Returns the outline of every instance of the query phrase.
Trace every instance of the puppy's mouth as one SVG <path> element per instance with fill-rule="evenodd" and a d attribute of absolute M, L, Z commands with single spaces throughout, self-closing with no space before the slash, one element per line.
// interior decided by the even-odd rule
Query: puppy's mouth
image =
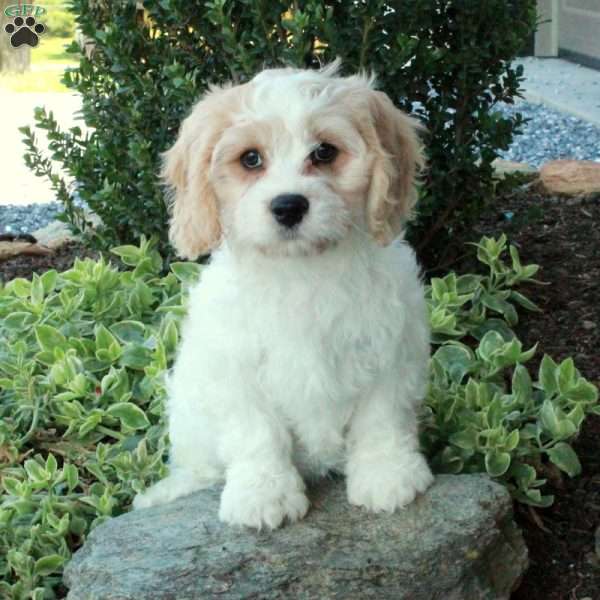
<path fill-rule="evenodd" d="M 290 228 L 286 227 L 280 227 L 278 233 L 281 240 L 287 241 L 291 241 L 301 239 L 300 230 L 300 223 Z"/>
<path fill-rule="evenodd" d="M 256 247 L 263 255 L 272 257 L 277 256 L 308 256 L 321 254 L 334 247 L 338 244 L 338 240 L 321 238 L 313 240 L 309 240 L 303 237 L 296 228 L 284 230 L 280 234 L 280 241 L 274 244 L 260 244 Z"/>

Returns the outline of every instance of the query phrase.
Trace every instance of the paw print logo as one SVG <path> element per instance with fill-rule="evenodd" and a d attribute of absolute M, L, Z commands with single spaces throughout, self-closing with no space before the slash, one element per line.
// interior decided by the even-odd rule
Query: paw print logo
<path fill-rule="evenodd" d="M 34 47 L 39 43 L 39 35 L 43 34 L 45 30 L 45 26 L 40 23 L 36 23 L 35 17 L 29 16 L 25 20 L 19 16 L 14 18 L 13 23 L 9 23 L 5 25 L 5 32 L 11 36 L 10 42 L 13 47 L 17 48 L 24 44 Z"/>

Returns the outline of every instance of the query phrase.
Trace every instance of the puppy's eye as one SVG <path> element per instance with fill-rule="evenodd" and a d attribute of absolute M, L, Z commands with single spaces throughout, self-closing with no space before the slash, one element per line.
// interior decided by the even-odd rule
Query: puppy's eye
<path fill-rule="evenodd" d="M 338 153 L 338 149 L 334 146 L 330 144 L 326 143 L 322 143 L 310 154 L 310 158 L 313 164 L 326 164 L 330 163 L 334 161 Z"/>
<path fill-rule="evenodd" d="M 260 167 L 263 163 L 262 158 L 259 152 L 255 149 L 251 149 L 242 154 L 240 158 L 240 161 L 243 166 L 248 169 L 256 169 Z"/>

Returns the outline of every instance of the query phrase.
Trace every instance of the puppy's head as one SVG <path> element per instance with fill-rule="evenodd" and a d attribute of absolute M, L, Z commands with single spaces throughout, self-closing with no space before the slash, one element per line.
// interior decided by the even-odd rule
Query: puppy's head
<path fill-rule="evenodd" d="M 234 87 L 212 88 L 195 106 L 183 124 L 176 143 L 165 155 L 163 177 L 172 189 L 174 202 L 169 238 L 181 255 L 192 259 L 215 248 L 224 236 L 235 247 L 277 255 L 295 255 L 321 252 L 343 239 L 353 228 L 372 236 L 379 244 L 386 245 L 397 237 L 416 200 L 414 184 L 416 169 L 424 163 L 416 134 L 417 122 L 397 109 L 385 94 L 372 89 L 373 79 L 362 76 L 338 77 L 335 64 L 318 71 L 278 69 L 264 71 L 247 84 Z"/>

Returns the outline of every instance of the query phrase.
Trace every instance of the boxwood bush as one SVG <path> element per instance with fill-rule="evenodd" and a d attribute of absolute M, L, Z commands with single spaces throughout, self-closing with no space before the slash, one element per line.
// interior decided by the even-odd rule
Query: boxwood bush
<path fill-rule="evenodd" d="M 165 393 L 163 374 L 173 361 L 188 285 L 200 276 L 202 267 L 194 263 L 171 263 L 167 274 L 155 243 L 142 238 L 140 246 L 126 245 L 112 250 L 124 264 L 118 267 L 104 260 L 77 260 L 72 269 L 60 274 L 52 270 L 28 280 L 16 278 L 0 289 L 0 597 L 15 600 L 38 600 L 62 597 L 61 574 L 64 564 L 96 525 L 129 509 L 134 494 L 165 475 L 168 450 L 163 408 Z M 578 457 L 570 444 L 587 413 L 600 414 L 597 389 L 582 377 L 569 358 L 558 364 L 544 355 L 538 373 L 531 374 L 525 366 L 537 349 L 525 349 L 512 330 L 518 321 L 517 306 L 534 311 L 537 307 L 514 288 L 533 279 L 538 267 L 520 263 L 518 252 L 502 238 L 483 238 L 476 248 L 484 273 L 432 279 L 426 291 L 435 350 L 431 361 L 431 381 L 422 417 L 422 444 L 437 472 L 485 472 L 507 485 L 518 502 L 545 507 L 553 501 L 546 479 L 564 473 L 572 477 L 580 472 Z"/>
<path fill-rule="evenodd" d="M 262 68 L 286 64 L 309 68 L 341 56 L 345 73 L 368 68 L 377 74 L 379 84 L 401 108 L 418 116 L 428 128 L 427 145 L 430 167 L 424 178 L 419 213 L 412 236 L 421 247 L 434 243 L 442 246 L 477 214 L 494 189 L 491 163 L 501 149 L 506 149 L 522 122 L 519 114 L 506 119 L 493 110 L 498 101 L 513 102 L 522 79 L 522 69 L 511 66 L 511 61 L 528 40 L 535 26 L 535 0 L 407 0 L 400 2 L 376 0 L 349 2 L 342 0 L 208 0 L 192 3 L 181 0 L 144 0 L 143 4 L 131 0 L 117 3 L 71 0 L 72 9 L 91 55 L 74 43 L 70 49 L 79 60 L 79 68 L 67 70 L 63 81 L 72 90 L 80 93 L 83 101 L 82 115 L 89 132 L 84 134 L 78 126 L 64 132 L 51 114 L 40 108 L 36 114 L 37 127 L 49 133 L 50 156 L 40 152 L 31 130 L 24 128 L 28 164 L 39 175 L 49 177 L 68 219 L 78 229 L 86 229 L 86 219 L 78 203 L 72 202 L 76 192 L 105 222 L 96 241 L 106 244 L 131 243 L 155 233 L 165 252 L 167 209 L 158 178 L 160 155 L 173 141 L 181 121 L 209 83 L 244 82 Z M 59 162 L 75 185 L 54 172 L 50 158 Z"/>

